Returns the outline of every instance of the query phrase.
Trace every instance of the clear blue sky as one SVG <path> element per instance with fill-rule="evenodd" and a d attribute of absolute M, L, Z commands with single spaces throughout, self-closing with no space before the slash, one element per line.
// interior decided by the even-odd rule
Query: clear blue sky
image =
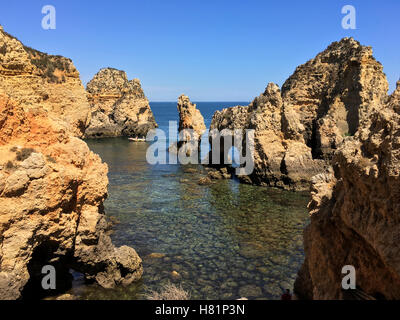
<path fill-rule="evenodd" d="M 130 78 L 140 78 L 146 94 L 151 101 L 175 101 L 181 93 L 188 94 L 193 101 L 249 101 L 262 92 L 269 81 L 282 85 L 285 79 L 292 74 L 296 66 L 305 62 L 327 47 L 330 43 L 351 35 L 365 45 L 374 46 L 374 56 L 383 64 L 392 92 L 400 75 L 400 0 L 373 1 L 369 0 L 290 1 L 214 0 L 140 0 L 122 1 L 30 0 L 2 2 L 0 14 L 0 22 L 8 32 L 14 35 L 27 45 L 47 53 L 58 54 L 71 58 L 80 72 L 82 81 L 85 85 L 100 68 L 109 66 L 125 70 Z M 357 30 L 344 30 L 341 26 L 341 8 L 348 3 L 356 7 L 357 13 Z M 44 31 L 41 27 L 42 5 L 52 4 L 56 7 L 57 29 Z"/>

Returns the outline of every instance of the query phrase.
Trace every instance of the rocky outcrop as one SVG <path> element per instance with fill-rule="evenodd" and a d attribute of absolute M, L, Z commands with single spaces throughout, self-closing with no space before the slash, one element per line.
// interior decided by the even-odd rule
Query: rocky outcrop
<path fill-rule="evenodd" d="M 400 299 L 400 209 L 399 205 L 400 201 L 400 85 L 399 81 L 396 91 L 366 119 L 361 124 L 354 137 L 347 138 L 333 158 L 334 174 L 320 175 L 313 179 L 312 190 L 312 199 L 309 205 L 312 221 L 305 231 L 304 237 L 306 258 L 295 284 L 296 293 L 302 298 L 315 299 L 345 299 L 347 292 L 341 289 L 342 276 L 342 266 L 349 265 L 355 266 L 357 290 L 375 298 Z M 386 92 L 378 92 L 378 87 L 371 95 L 380 96 Z"/>
<path fill-rule="evenodd" d="M 311 148 L 315 158 L 331 159 L 333 153 L 341 144 L 346 136 L 354 135 L 363 119 L 367 119 L 373 108 L 381 106 L 387 96 L 388 84 L 381 64 L 374 59 L 371 47 L 363 46 L 352 38 L 345 38 L 338 42 L 332 43 L 327 49 L 305 64 L 298 67 L 295 72 L 282 86 L 282 98 L 284 102 L 283 113 L 283 131 L 286 138 L 303 141 Z"/>
<path fill-rule="evenodd" d="M 362 46 L 352 38 L 345 38 L 338 42 L 332 43 L 327 49 L 305 64 L 297 68 L 295 72 L 284 84 L 281 91 L 277 85 L 270 83 L 263 94 L 258 97 L 247 107 L 239 106 L 218 111 L 214 114 L 210 130 L 237 129 L 253 129 L 255 134 L 254 139 L 254 170 L 252 174 L 239 177 L 244 182 L 278 187 L 291 190 L 307 190 L 314 175 L 329 171 L 329 162 L 334 152 L 343 142 L 346 137 L 354 135 L 362 122 L 368 119 L 368 115 L 384 101 L 388 88 L 386 78 L 382 70 L 382 65 L 373 58 L 371 48 Z"/>
<path fill-rule="evenodd" d="M 241 106 L 225 109 L 214 114 L 210 128 L 210 137 L 212 138 L 211 130 L 216 129 L 220 132 L 225 129 L 235 130 L 236 129 L 242 129 L 244 137 L 245 129 L 254 130 L 254 170 L 252 174 L 238 177 L 243 182 L 271 186 L 293 190 L 303 190 L 308 188 L 309 184 L 309 179 L 314 175 L 324 170 L 327 166 L 323 160 L 313 159 L 311 149 L 304 143 L 297 140 L 285 139 L 281 127 L 282 120 L 281 116 L 283 105 L 280 89 L 276 84 L 270 83 L 263 94 L 256 98 L 249 106 L 245 107 Z M 223 141 L 219 150 L 224 150 Z"/>
<path fill-rule="evenodd" d="M 195 135 L 194 139 L 200 140 L 202 134 L 206 131 L 206 127 L 204 121 L 204 119 L 200 111 L 196 108 L 196 104 L 191 103 L 190 98 L 182 94 L 178 99 L 177 107 L 179 114 L 179 131 L 186 129 L 193 130 Z"/>
<path fill-rule="evenodd" d="M 179 126 L 178 130 L 180 135 L 177 147 L 180 152 L 184 152 L 188 155 L 193 153 L 193 151 L 198 152 L 200 145 L 199 145 L 202 135 L 206 130 L 203 116 L 201 114 L 200 110 L 197 109 L 195 104 L 191 102 L 188 96 L 182 95 L 178 98 L 177 108 L 179 115 Z"/>
<path fill-rule="evenodd" d="M 86 93 L 80 79 L 78 72 L 70 59 L 59 56 L 49 55 L 30 48 L 23 45 L 19 40 L 5 32 L 0 25 L 0 94 L 7 95 L 12 99 L 20 104 L 25 108 L 40 107 L 45 109 L 49 114 L 49 116 L 58 121 L 62 121 L 62 125 L 76 136 L 82 136 L 85 129 L 89 121 L 90 111 L 90 107 L 86 97 Z"/>
<path fill-rule="evenodd" d="M 91 106 L 91 121 L 86 131 L 85 136 L 89 138 L 111 137 L 122 136 L 145 136 L 149 130 L 157 127 L 155 120 L 148 101 L 144 94 L 138 79 L 129 81 L 125 72 L 110 68 L 106 68 L 99 71 L 87 85 L 88 98 Z"/>
<path fill-rule="evenodd" d="M 75 137 L 65 128 L 64 123 L 54 121 L 45 108 L 23 107 L 1 95 L 0 100 L 0 299 L 14 299 L 33 296 L 40 297 L 42 275 L 41 270 L 44 265 L 55 266 L 57 279 L 57 289 L 62 290 L 70 282 L 69 268 L 83 273 L 88 280 L 93 280 L 103 286 L 108 288 L 118 284 L 128 284 L 140 278 L 142 273 L 141 260 L 133 249 L 126 246 L 115 248 L 106 232 L 108 225 L 102 212 L 103 202 L 107 194 L 107 165 L 103 163 L 99 157 L 90 151 L 86 143 Z"/>

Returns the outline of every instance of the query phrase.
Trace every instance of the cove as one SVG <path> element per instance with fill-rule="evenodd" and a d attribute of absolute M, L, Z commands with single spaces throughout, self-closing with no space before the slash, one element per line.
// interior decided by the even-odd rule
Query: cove
<path fill-rule="evenodd" d="M 146 161 L 147 143 L 130 143 L 124 138 L 87 140 L 90 149 L 99 154 L 109 167 L 109 196 L 105 204 L 106 215 L 119 222 L 113 226 L 112 240 L 116 246 L 124 245 L 133 246 L 143 260 L 144 273 L 141 281 L 130 286 L 106 290 L 94 285 L 82 285 L 78 280 L 71 293 L 82 299 L 144 299 L 149 291 L 158 290 L 170 281 L 190 292 L 191 299 L 237 299 L 243 297 L 251 299 L 280 299 L 283 289 L 292 288 L 295 278 L 304 258 L 302 232 L 309 220 L 306 207 L 310 196 L 306 193 L 296 193 L 270 188 L 241 184 L 234 180 L 222 180 L 210 185 L 198 185 L 199 178 L 204 177 L 204 168 L 200 165 L 149 165 Z M 151 105 L 156 115 L 177 107 L 174 103 L 164 105 L 160 103 L 160 111 L 156 103 Z M 157 119 L 160 127 L 169 125 Z M 207 113 L 203 107 L 202 112 L 207 120 Z M 216 106 L 210 106 L 210 116 Z"/>

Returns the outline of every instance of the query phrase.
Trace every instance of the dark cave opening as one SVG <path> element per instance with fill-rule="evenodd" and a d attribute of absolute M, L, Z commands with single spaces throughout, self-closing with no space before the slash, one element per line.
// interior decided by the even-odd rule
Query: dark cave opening
<path fill-rule="evenodd" d="M 65 292 L 71 288 L 73 278 L 70 269 L 69 257 L 65 257 L 64 255 L 58 255 L 57 253 L 59 246 L 58 242 L 49 240 L 43 242 L 35 248 L 30 261 L 27 266 L 30 277 L 27 283 L 21 293 L 22 300 L 40 300 L 47 297 L 58 295 Z M 48 275 L 48 271 L 42 268 L 46 266 L 50 266 L 54 267 L 55 273 L 55 289 L 44 289 L 42 285 L 42 280 Z"/>

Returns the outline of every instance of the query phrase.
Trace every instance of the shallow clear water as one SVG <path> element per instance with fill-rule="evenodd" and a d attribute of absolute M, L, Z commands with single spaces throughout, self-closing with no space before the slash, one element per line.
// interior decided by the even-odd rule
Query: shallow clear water
<path fill-rule="evenodd" d="M 106 215 L 114 217 L 120 222 L 114 226 L 112 238 L 115 245 L 128 245 L 134 247 L 143 260 L 144 274 L 141 281 L 128 287 L 106 290 L 94 285 L 88 286 L 76 285 L 72 293 L 83 299 L 143 299 L 150 290 L 158 290 L 166 283 L 171 282 L 180 285 L 191 294 L 191 299 L 236 299 L 242 297 L 253 299 L 279 299 L 284 289 L 292 287 L 297 272 L 303 260 L 302 232 L 308 220 L 306 206 L 309 195 L 241 184 L 233 180 L 223 180 L 211 185 L 199 185 L 198 180 L 206 174 L 201 166 L 160 165 L 150 166 L 145 157 L 148 143 L 131 143 L 123 138 L 88 140 L 89 147 L 109 165 L 109 197 L 105 204 Z M 160 253 L 159 258 L 152 258 L 151 253 Z M 173 276 L 171 271 L 176 271 L 180 276 Z"/>

